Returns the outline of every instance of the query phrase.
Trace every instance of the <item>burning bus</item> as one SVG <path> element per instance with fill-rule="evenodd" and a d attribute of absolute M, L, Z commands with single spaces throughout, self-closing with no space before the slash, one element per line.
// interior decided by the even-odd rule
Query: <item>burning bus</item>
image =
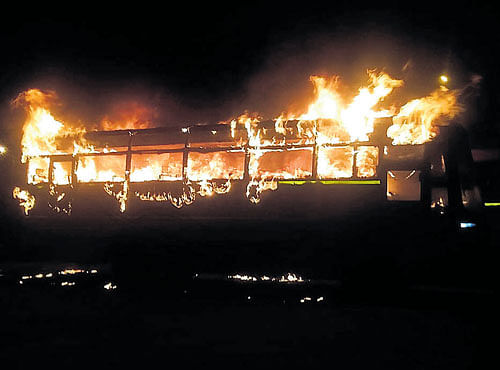
<path fill-rule="evenodd" d="M 139 213 L 152 208 L 176 215 L 218 216 L 235 217 L 239 216 L 290 215 L 297 209 L 301 215 L 323 213 L 342 206 L 346 195 L 358 196 L 362 205 L 411 203 L 442 212 L 448 209 L 458 210 L 475 205 L 479 197 L 471 170 L 472 159 L 464 130 L 451 122 L 463 109 L 457 101 L 458 92 L 442 86 L 428 96 L 397 106 L 383 107 L 384 98 L 404 83 L 382 72 L 369 71 L 369 82 L 350 100 L 343 99 L 338 91 L 338 78 L 311 76 L 315 99 L 301 113 L 283 113 L 277 118 L 265 120 L 257 115 L 245 114 L 222 123 L 173 127 L 136 128 L 132 127 L 107 130 L 93 130 L 72 126 L 55 118 L 48 107 L 51 95 L 35 89 L 21 93 L 14 103 L 26 107 L 27 118 L 23 128 L 21 163 L 25 166 L 25 183 L 15 188 L 13 194 L 26 214 L 84 214 L 101 207 L 103 212 Z"/>

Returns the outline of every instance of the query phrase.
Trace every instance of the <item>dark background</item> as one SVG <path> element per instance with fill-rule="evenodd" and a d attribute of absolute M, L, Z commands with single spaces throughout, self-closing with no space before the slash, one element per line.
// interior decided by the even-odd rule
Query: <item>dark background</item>
<path fill-rule="evenodd" d="M 110 102 L 132 97 L 153 107 L 157 112 L 157 124 L 216 121 L 226 119 L 246 109 L 268 115 L 278 114 L 311 90 L 308 79 L 309 74 L 339 74 L 354 92 L 366 79 L 366 68 L 386 69 L 391 75 L 405 80 L 408 97 L 423 96 L 436 87 L 438 74 L 449 73 L 451 88 L 463 88 L 475 74 L 482 77 L 480 87 L 467 102 L 469 110 L 464 119 L 467 125 L 474 125 L 476 134 L 484 138 L 498 133 L 497 112 L 499 75 L 497 70 L 499 37 L 497 30 L 499 12 L 494 5 L 469 1 L 423 2 L 374 2 L 332 1 L 302 3 L 284 2 L 218 3 L 214 2 L 198 3 L 169 2 L 163 6 L 147 2 L 108 5 L 88 3 L 20 5 L 5 9 L 0 27 L 2 54 L 0 65 L 0 95 L 3 107 L 21 91 L 30 87 L 56 90 L 62 101 L 81 114 L 82 120 L 93 122 L 106 113 Z M 8 113 L 3 115 L 2 126 L 7 128 L 17 124 Z"/>

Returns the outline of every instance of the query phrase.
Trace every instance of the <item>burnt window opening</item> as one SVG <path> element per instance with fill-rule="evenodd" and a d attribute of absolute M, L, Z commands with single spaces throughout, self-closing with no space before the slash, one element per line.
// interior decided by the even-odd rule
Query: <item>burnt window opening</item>
<path fill-rule="evenodd" d="M 73 161 L 53 161 L 52 164 L 51 183 L 58 185 L 68 185 L 72 184 L 72 175 Z"/>
<path fill-rule="evenodd" d="M 354 156 L 354 146 L 336 147 L 329 147 L 321 146 L 318 151 L 318 178 L 322 179 L 326 179 L 349 178 L 353 176 Z"/>
<path fill-rule="evenodd" d="M 173 153 L 147 154 L 132 154 L 130 178 L 130 182 L 161 181 L 174 181 L 182 179 L 183 157 L 183 152 L 177 152 Z"/>
<path fill-rule="evenodd" d="M 417 170 L 389 170 L 387 173 L 387 199 L 390 201 L 421 201 L 421 184 L 420 177 L 421 171 Z"/>
<path fill-rule="evenodd" d="M 379 151 L 378 147 L 374 146 L 359 146 L 356 151 L 356 157 L 357 177 L 362 178 L 368 178 L 373 177 L 377 175 L 377 168 L 379 164 Z"/>
<path fill-rule="evenodd" d="M 448 195 L 448 188 L 446 187 L 435 187 L 431 189 L 431 195 L 430 208 L 434 210 L 438 210 L 442 215 L 447 207 L 448 208 L 449 204 Z"/>
<path fill-rule="evenodd" d="M 445 176 L 446 172 L 446 166 L 445 159 L 443 154 L 441 154 L 437 156 L 433 156 L 430 161 L 430 166 L 429 175 L 434 176 Z"/>
<path fill-rule="evenodd" d="M 187 176 L 189 180 L 198 181 L 216 179 L 224 179 L 239 180 L 243 179 L 245 170 L 245 152 L 241 151 L 231 152 L 222 151 L 202 153 L 202 152 L 191 151 L 188 155 L 187 170 Z"/>
<path fill-rule="evenodd" d="M 250 157 L 249 162 L 249 176 L 252 177 L 270 179 L 306 179 L 312 177 L 313 165 L 313 153 L 312 148 L 306 148 L 294 150 L 269 150 L 265 151 L 249 150 Z"/>

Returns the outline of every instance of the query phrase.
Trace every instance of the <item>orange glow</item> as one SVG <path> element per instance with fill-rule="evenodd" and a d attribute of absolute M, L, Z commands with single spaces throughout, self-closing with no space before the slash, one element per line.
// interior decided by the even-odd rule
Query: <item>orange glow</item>
<path fill-rule="evenodd" d="M 388 74 L 369 71 L 369 86 L 360 88 L 357 94 L 350 103 L 345 103 L 338 93 L 338 76 L 328 79 L 324 77 L 312 76 L 311 80 L 315 90 L 315 99 L 309 106 L 307 112 L 297 117 L 302 121 L 310 121 L 322 119 L 322 125 L 318 127 L 317 136 L 317 142 L 321 144 L 326 143 L 336 143 L 360 141 L 367 141 L 369 134 L 373 132 L 374 118 L 390 116 L 390 112 L 386 110 L 374 110 L 375 106 L 396 88 L 403 85 L 403 81 L 392 79 Z"/>
<path fill-rule="evenodd" d="M 217 179 L 229 179 L 234 180 L 239 179 L 243 179 L 244 171 L 245 153 L 241 151 L 236 152 L 212 152 L 206 153 L 190 152 L 188 158 L 187 177 L 193 181 L 199 181 Z"/>
<path fill-rule="evenodd" d="M 121 182 L 125 180 L 125 157 L 122 155 L 108 155 L 104 156 L 83 156 L 79 158 L 76 171 L 76 175 L 78 182 Z"/>
<path fill-rule="evenodd" d="M 29 157 L 34 157 L 42 155 L 64 154 L 80 152 L 88 152 L 92 149 L 88 147 L 82 141 L 81 135 L 86 131 L 82 128 L 73 128 L 66 125 L 62 122 L 55 119 L 49 109 L 50 103 L 56 99 L 55 92 L 43 92 L 37 89 L 30 89 L 20 94 L 12 103 L 16 106 L 24 106 L 27 113 L 27 118 L 23 127 L 23 135 L 21 143 L 22 151 L 22 156 L 21 160 L 24 164 Z M 60 148 L 56 139 L 69 135 L 77 137 L 70 148 Z"/>
<path fill-rule="evenodd" d="M 110 113 L 105 117 L 102 120 L 100 124 L 102 130 L 106 131 L 115 130 L 138 129 L 144 129 L 154 127 L 153 122 L 155 115 L 154 110 L 146 106 L 135 101 L 124 101 L 119 104 L 115 104 L 112 108 Z"/>
<path fill-rule="evenodd" d="M 34 208 L 35 202 L 35 197 L 26 190 L 22 190 L 18 187 L 13 188 L 13 195 L 14 199 L 18 199 L 20 207 L 22 207 L 24 211 L 25 215 L 28 215 L 30 210 Z"/>
<path fill-rule="evenodd" d="M 388 137 L 393 138 L 393 145 L 412 144 L 420 144 L 432 140 L 437 134 L 436 121 L 440 119 L 446 122 L 453 118 L 464 109 L 457 102 L 457 92 L 442 86 L 430 95 L 426 97 L 410 101 L 401 108 L 398 114 L 393 117 L 394 124 L 389 128 L 387 133 Z"/>
<path fill-rule="evenodd" d="M 357 151 L 356 156 L 357 172 L 357 176 L 361 178 L 366 178 L 375 176 L 378 164 L 378 158 L 379 152 L 377 147 L 373 146 L 360 146 Z"/>
<path fill-rule="evenodd" d="M 320 147 L 318 154 L 318 178 L 323 179 L 348 178 L 353 176 L 353 168 L 354 148 L 350 145 L 345 147 Z"/>
<path fill-rule="evenodd" d="M 131 173 L 130 178 L 131 182 L 158 181 L 173 181 L 182 179 L 182 153 L 164 153 L 160 154 L 133 154 L 132 159 Z"/>
<path fill-rule="evenodd" d="M 53 177 L 52 180 L 53 184 L 58 185 L 67 185 L 71 184 L 71 178 L 72 162 L 67 161 L 65 162 L 54 162 L 53 165 L 53 174 L 52 172 Z"/>
<path fill-rule="evenodd" d="M 48 178 L 50 159 L 47 157 L 34 157 L 29 159 L 28 164 L 28 173 L 27 184 L 36 184 L 44 182 L 48 182 Z"/>
<path fill-rule="evenodd" d="M 284 151 L 260 151 L 256 150 L 250 152 L 250 166 L 249 175 L 255 178 L 274 179 L 298 179 L 307 178 L 312 176 L 312 148 Z"/>

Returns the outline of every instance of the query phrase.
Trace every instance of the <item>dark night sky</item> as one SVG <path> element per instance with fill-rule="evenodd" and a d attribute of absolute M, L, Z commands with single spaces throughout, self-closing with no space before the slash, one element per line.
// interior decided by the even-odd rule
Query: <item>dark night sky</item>
<path fill-rule="evenodd" d="M 141 91 L 160 91 L 175 98 L 175 105 L 185 109 L 202 110 L 215 105 L 223 106 L 215 115 L 227 108 L 227 115 L 233 114 L 225 105 L 226 101 L 256 103 L 255 95 L 265 96 L 255 87 L 273 65 L 277 71 L 286 70 L 289 75 L 275 83 L 288 79 L 293 80 L 294 69 L 282 67 L 276 60 L 315 65 L 311 52 L 316 44 L 323 48 L 332 40 L 328 53 L 335 54 L 336 45 L 342 44 L 342 52 L 349 56 L 344 64 L 352 64 L 354 50 L 375 35 L 377 40 L 396 39 L 400 49 L 394 51 L 397 66 L 401 61 L 413 59 L 420 70 L 434 72 L 449 69 L 458 71 L 456 80 L 464 80 L 474 73 L 483 76 L 476 120 L 482 122 L 479 132 L 497 131 L 498 112 L 496 108 L 500 98 L 496 86 L 500 81 L 498 69 L 500 38 L 497 28 L 500 12 L 492 6 L 471 2 L 422 2 L 403 6 L 401 2 L 374 2 L 370 5 L 348 1 L 326 3 L 304 2 L 297 4 L 276 2 L 223 5 L 207 2 L 203 5 L 179 2 L 161 8 L 155 3 L 140 2 L 103 7 L 81 2 L 46 8 L 23 5 L 4 13 L 0 28 L 0 42 L 2 49 L 0 76 L 0 96 L 3 104 L 27 87 L 57 88 L 55 81 L 82 93 L 90 103 L 98 105 L 110 92 L 124 87 Z M 332 57 L 332 68 L 323 66 L 318 72 L 335 71 L 334 65 L 343 64 Z M 416 49 L 424 58 L 404 54 Z M 423 74 L 417 78 L 433 80 L 436 76 Z M 316 72 L 301 66 L 298 71 Z M 236 103 L 229 107 L 240 109 Z M 306 56 L 296 57 L 304 51 Z"/>

